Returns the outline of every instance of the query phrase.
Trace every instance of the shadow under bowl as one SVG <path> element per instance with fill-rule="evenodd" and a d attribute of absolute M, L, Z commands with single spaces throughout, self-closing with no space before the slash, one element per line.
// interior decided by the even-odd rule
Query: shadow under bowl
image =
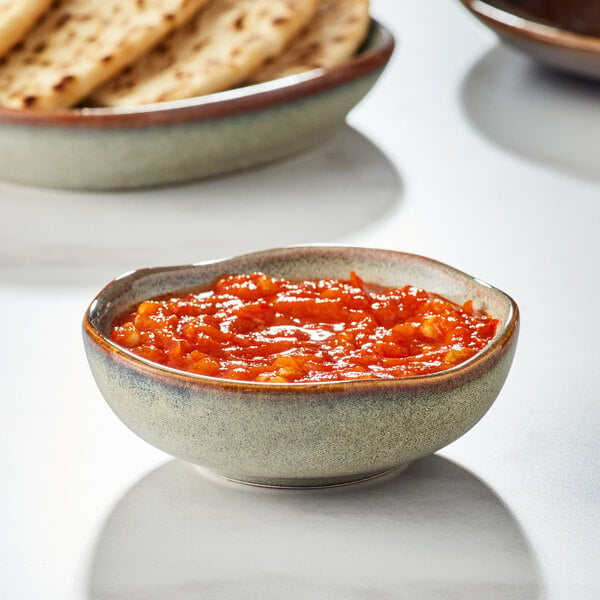
<path fill-rule="evenodd" d="M 432 453 L 460 437 L 480 420 L 497 396 L 509 371 L 517 341 L 518 309 L 513 300 L 503 292 L 437 261 L 414 255 L 390 251 L 348 247 L 310 246 L 274 249 L 223 260 L 183 266 L 142 269 L 123 275 L 106 286 L 93 301 L 84 317 L 83 334 L 88 360 L 99 389 L 114 412 L 138 436 L 164 451 L 230 479 L 261 485 L 293 487 L 333 485 L 370 478 Z M 113 320 L 145 299 L 196 287 L 209 286 L 219 275 L 260 271 L 276 277 L 296 279 L 346 278 L 352 269 L 367 281 L 384 286 L 415 285 L 459 303 L 473 298 L 475 308 L 485 310 L 500 321 L 496 335 L 486 348 L 465 363 L 436 374 L 388 380 L 383 379 L 291 384 L 232 381 L 186 373 L 147 361 L 110 341 L 109 335 Z"/>
<path fill-rule="evenodd" d="M 597 23 L 594 30 L 588 20 L 586 27 L 582 28 L 576 25 L 587 22 L 573 10 L 585 10 L 584 3 L 569 3 L 562 0 L 550 0 L 546 3 L 498 0 L 459 0 L 467 9 L 484 24 L 494 31 L 502 40 L 545 65 L 569 73 L 595 79 L 600 79 L 600 35 L 591 34 L 596 30 L 600 33 L 600 11 L 596 11 Z M 525 10 L 530 4 L 536 10 Z"/>
<path fill-rule="evenodd" d="M 0 179 L 43 186 L 78 189 L 126 189 L 153 186 L 202 178 L 270 162 L 302 151 L 325 141 L 343 124 L 348 113 L 371 89 L 392 54 L 394 42 L 391 32 L 373 20 L 368 37 L 359 53 L 343 65 L 329 69 L 320 69 L 260 84 L 190 99 L 128 108 L 85 108 L 57 111 L 22 111 L 0 108 Z"/>

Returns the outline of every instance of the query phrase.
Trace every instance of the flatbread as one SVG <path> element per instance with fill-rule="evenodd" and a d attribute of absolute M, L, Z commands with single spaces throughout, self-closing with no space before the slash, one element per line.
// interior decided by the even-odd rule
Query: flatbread
<path fill-rule="evenodd" d="M 207 0 L 57 0 L 26 37 L 23 43 L 19 44 L 0 61 L 0 105 L 12 108 L 53 109 L 73 106 L 99 86 L 146 52 L 175 28 L 187 21 Z"/>
<path fill-rule="evenodd" d="M 108 106 L 130 106 L 198 96 L 228 89 L 242 82 L 268 58 L 279 53 L 315 14 L 317 0 L 212 0 L 196 17 L 161 43 L 151 52 L 92 96 L 92 104 Z"/>
<path fill-rule="evenodd" d="M 323 67 L 332 67 L 342 64 L 352 57 L 366 37 L 370 23 L 368 0 L 321 0 L 315 16 L 304 31 L 291 43 L 289 48 L 280 56 L 276 57 L 261 68 L 249 79 L 249 83 L 259 83 Z"/>
<path fill-rule="evenodd" d="M 53 0 L 0 0 L 0 57 L 2 56 L 24 37 L 27 31 L 33 26 L 35 22 L 52 4 Z"/>

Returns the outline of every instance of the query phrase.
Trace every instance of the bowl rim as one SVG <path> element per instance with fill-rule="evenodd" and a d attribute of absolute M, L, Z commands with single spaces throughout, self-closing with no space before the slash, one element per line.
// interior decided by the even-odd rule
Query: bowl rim
<path fill-rule="evenodd" d="M 357 391 L 375 386 L 406 390 L 433 391 L 439 388 L 456 387 L 475 379 L 494 365 L 515 340 L 519 325 L 519 310 L 515 301 L 503 291 L 479 279 L 434 259 L 415 254 L 391 250 L 322 244 L 287 246 L 183 265 L 142 268 L 127 272 L 109 282 L 95 297 L 86 310 L 83 320 L 83 333 L 107 355 L 116 357 L 129 366 L 157 378 L 190 386 L 201 385 L 209 387 L 274 393 L 296 391 L 340 392 L 350 389 Z M 253 260 L 296 252 L 313 252 L 317 253 L 324 252 L 360 252 L 376 258 L 384 256 L 398 260 L 413 260 L 422 261 L 433 267 L 486 288 L 506 301 L 509 307 L 508 318 L 488 345 L 465 362 L 445 370 L 432 374 L 390 379 L 379 378 L 322 382 L 279 383 L 232 380 L 201 375 L 179 370 L 147 360 L 116 344 L 94 326 L 92 318 L 103 298 L 114 285 L 128 279 L 135 281 L 148 275 L 198 267 L 213 266 L 243 259 Z"/>
<path fill-rule="evenodd" d="M 508 10 L 495 6 L 484 0 L 459 0 L 463 5 L 473 14 L 484 22 L 512 34 L 551 46 L 557 46 L 571 50 L 594 53 L 600 52 L 600 37 L 576 33 L 559 27 L 545 24 L 513 13 Z"/>
<path fill-rule="evenodd" d="M 0 124 L 79 128 L 135 128 L 211 120 L 259 110 L 301 99 L 326 91 L 364 76 L 385 66 L 389 60 L 395 47 L 394 34 L 377 20 L 372 18 L 367 36 L 379 35 L 379 41 L 372 47 L 362 51 L 343 64 L 335 67 L 318 69 L 262 83 L 187 99 L 145 105 L 137 107 L 97 108 L 84 108 L 30 111 L 0 107 Z"/>

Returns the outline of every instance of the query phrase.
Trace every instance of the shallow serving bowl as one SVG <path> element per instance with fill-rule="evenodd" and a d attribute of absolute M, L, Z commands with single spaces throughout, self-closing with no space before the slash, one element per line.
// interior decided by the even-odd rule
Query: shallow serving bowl
<path fill-rule="evenodd" d="M 166 452 L 231 479 L 263 485 L 292 486 L 329 485 L 364 479 L 390 470 L 438 450 L 468 431 L 487 412 L 504 383 L 514 354 L 518 327 L 518 308 L 508 295 L 470 276 L 429 258 L 396 252 L 361 248 L 308 246 L 277 249 L 193 265 L 143 269 L 123 275 L 106 286 L 92 302 L 83 320 L 84 342 L 90 366 L 100 390 L 115 413 L 137 435 Z M 346 278 L 352 269 L 368 282 L 390 286 L 416 285 L 460 303 L 472 298 L 476 308 L 482 308 L 501 321 L 496 335 L 487 348 L 463 364 L 437 374 L 399 379 L 287 384 L 232 381 L 186 373 L 150 362 L 111 342 L 108 335 L 114 319 L 144 299 L 199 286 L 208 286 L 220 275 L 261 271 L 273 276 L 296 279 L 334 277 Z"/>
<path fill-rule="evenodd" d="M 600 79 L 600 37 L 569 30 L 568 23 L 579 24 L 587 17 L 583 14 L 579 15 L 575 12 L 581 8 L 581 2 L 570 5 L 563 0 L 547 0 L 546 7 L 548 14 L 561 14 L 569 23 L 554 22 L 536 17 L 522 10 L 518 1 L 496 0 L 460 0 L 465 7 L 482 22 L 498 34 L 500 38 L 510 45 L 524 52 L 545 65 L 578 75 Z M 600 31 L 600 13 L 595 8 L 598 21 L 597 27 Z M 552 4 L 561 3 L 556 12 L 552 10 Z M 594 7 L 591 1 L 589 6 Z"/>
<path fill-rule="evenodd" d="M 344 122 L 346 115 L 371 89 L 390 57 L 394 46 L 393 36 L 381 25 L 373 20 L 367 41 L 358 55 L 340 67 L 319 69 L 269 82 L 196 98 L 132 108 L 87 108 L 48 112 L 20 111 L 0 108 L 0 179 L 46 186 L 82 189 L 107 189 L 143 187 L 195 179 L 264 163 L 296 153 L 327 140 Z"/>

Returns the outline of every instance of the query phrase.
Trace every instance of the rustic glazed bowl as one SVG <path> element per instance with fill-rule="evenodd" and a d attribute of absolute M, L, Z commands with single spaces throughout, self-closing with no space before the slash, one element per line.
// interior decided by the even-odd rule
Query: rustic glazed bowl
<path fill-rule="evenodd" d="M 503 41 L 529 55 L 545 65 L 573 74 L 600 80 L 600 37 L 581 33 L 566 28 L 565 24 L 541 19 L 519 9 L 518 2 L 508 2 L 504 0 L 460 0 L 465 7 L 483 23 L 496 32 Z M 565 12 L 570 22 L 576 23 L 580 20 L 577 14 Z M 568 4 L 560 0 L 567 10 Z M 549 0 L 549 5 L 558 0 Z"/>
<path fill-rule="evenodd" d="M 83 329 L 85 346 L 90 366 L 102 394 L 118 417 L 136 434 L 162 450 L 228 478 L 254 484 L 295 487 L 332 485 L 365 479 L 399 467 L 439 449 L 461 436 L 480 420 L 496 398 L 507 375 L 517 342 L 518 310 L 513 300 L 502 292 L 470 276 L 434 260 L 397 252 L 361 248 L 308 246 L 277 249 L 194 265 L 143 269 L 123 275 L 106 286 L 92 302 L 84 318 Z M 496 336 L 483 351 L 457 367 L 435 374 L 391 380 L 365 380 L 288 384 L 233 381 L 186 373 L 150 362 L 111 342 L 108 336 L 114 319 L 144 299 L 199 286 L 208 286 L 220 275 L 261 271 L 274 276 L 296 279 L 334 277 L 347 278 L 351 269 L 371 283 L 389 286 L 416 285 L 460 303 L 473 298 L 475 307 L 484 309 L 500 321 Z"/>
<path fill-rule="evenodd" d="M 133 108 L 86 108 L 61 111 L 20 111 L 0 108 L 0 179 L 45 186 L 81 189 L 100 189 L 135 188 L 190 180 L 266 163 L 301 151 L 325 141 L 345 122 L 346 115 L 371 89 L 390 57 L 394 46 L 393 36 L 381 25 L 373 20 L 367 41 L 358 55 L 340 67 L 312 71 L 256 85 L 206 96 Z"/>

